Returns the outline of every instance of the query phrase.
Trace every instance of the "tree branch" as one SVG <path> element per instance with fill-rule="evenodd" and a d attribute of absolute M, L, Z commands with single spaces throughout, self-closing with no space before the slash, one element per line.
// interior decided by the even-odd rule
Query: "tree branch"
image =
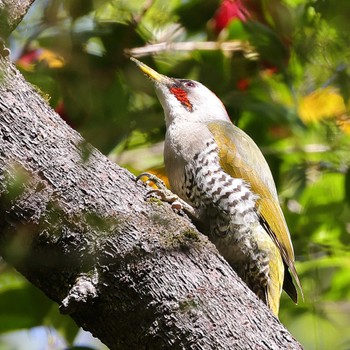
<path fill-rule="evenodd" d="M 187 219 L 174 214 L 168 204 L 145 201 L 146 185 L 136 182 L 132 174 L 112 163 L 98 151 L 88 144 L 57 115 L 28 83 L 6 58 L 0 58 L 0 205 L 0 254 L 30 281 L 60 305 L 61 312 L 68 314 L 81 326 L 113 349 L 302 349 L 299 345 L 267 308 L 244 284 L 221 257 L 215 248 Z"/>
<path fill-rule="evenodd" d="M 35 0 L 23 0 L 19 1 L 9 0 L 0 0 L 0 37 L 5 40 L 11 33 L 19 24 L 30 7 Z"/>
<path fill-rule="evenodd" d="M 257 54 L 249 44 L 241 41 L 235 41 L 223 42 L 211 41 L 201 42 L 195 41 L 197 42 L 164 42 L 152 44 L 147 45 L 142 47 L 134 48 L 127 50 L 126 53 L 127 54 L 134 57 L 140 57 L 157 54 L 165 52 L 184 51 L 193 51 L 197 50 L 208 51 L 213 51 L 220 50 L 226 52 L 236 52 L 234 51 L 242 52 L 248 57 L 252 59 L 257 59 Z"/>

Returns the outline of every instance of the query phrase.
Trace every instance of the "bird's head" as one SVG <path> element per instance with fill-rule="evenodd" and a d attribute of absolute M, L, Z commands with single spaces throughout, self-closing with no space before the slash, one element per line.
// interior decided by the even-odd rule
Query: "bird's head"
<path fill-rule="evenodd" d="M 143 63 L 134 58 L 131 58 L 138 66 L 155 84 L 156 92 L 164 110 L 166 119 L 166 124 L 168 125 L 173 122 L 184 122 L 188 121 L 195 122 L 210 122 L 220 120 L 228 121 L 229 119 L 227 112 L 222 102 L 215 94 L 202 84 L 194 80 L 170 78 L 157 72 Z"/>

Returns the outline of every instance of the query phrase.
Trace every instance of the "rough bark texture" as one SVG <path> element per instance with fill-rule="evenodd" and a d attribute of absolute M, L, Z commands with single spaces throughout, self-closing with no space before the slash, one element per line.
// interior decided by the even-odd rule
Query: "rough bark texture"
<path fill-rule="evenodd" d="M 187 219 L 173 213 L 167 204 L 145 200 L 146 186 L 135 181 L 134 176 L 111 162 L 99 152 L 89 145 L 57 115 L 49 107 L 5 57 L 0 59 L 0 254 L 49 297 L 59 304 L 62 312 L 70 314 L 77 324 L 90 331 L 112 349 L 301 349 L 299 345 L 273 315 L 249 290 L 220 256 L 213 245 L 193 227 Z"/>
<path fill-rule="evenodd" d="M 0 37 L 5 40 L 11 32 L 15 29 L 22 19 L 28 10 L 31 5 L 35 0 L 23 0 L 19 1 L 11 0 L 0 0 Z"/>

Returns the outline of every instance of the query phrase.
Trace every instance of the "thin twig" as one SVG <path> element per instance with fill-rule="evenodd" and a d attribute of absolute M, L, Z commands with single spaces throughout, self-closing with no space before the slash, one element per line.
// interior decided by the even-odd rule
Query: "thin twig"
<path fill-rule="evenodd" d="M 207 41 L 205 42 L 164 42 L 153 44 L 151 44 L 141 47 L 129 49 L 125 52 L 129 55 L 136 57 L 141 57 L 155 54 L 168 51 L 192 51 L 196 50 L 207 51 L 211 51 L 220 50 L 225 52 L 229 52 L 240 51 L 244 53 L 246 57 L 253 59 L 257 57 L 257 53 L 253 51 L 253 49 L 248 43 L 240 41 L 219 42 L 213 41 Z"/>

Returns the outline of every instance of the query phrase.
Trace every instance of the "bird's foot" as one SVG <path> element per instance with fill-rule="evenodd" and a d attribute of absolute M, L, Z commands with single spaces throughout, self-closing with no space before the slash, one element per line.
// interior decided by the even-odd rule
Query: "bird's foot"
<path fill-rule="evenodd" d="M 168 189 L 163 181 L 155 175 L 150 173 L 145 172 L 137 176 L 137 181 L 143 178 L 148 178 L 144 182 L 145 184 L 150 185 L 152 184 L 158 188 L 148 191 L 147 196 L 149 198 L 159 198 L 161 201 L 169 203 L 174 212 L 179 213 L 185 213 L 189 218 L 193 219 L 197 219 L 198 215 L 195 209 Z"/>
<path fill-rule="evenodd" d="M 168 190 L 163 180 L 162 180 L 154 174 L 147 172 L 143 172 L 136 177 L 136 181 L 138 181 L 144 178 L 145 178 L 145 181 L 143 181 L 145 184 L 153 187 L 157 187 L 159 189 L 164 190 Z M 154 186 L 151 185 L 153 184 Z"/>

